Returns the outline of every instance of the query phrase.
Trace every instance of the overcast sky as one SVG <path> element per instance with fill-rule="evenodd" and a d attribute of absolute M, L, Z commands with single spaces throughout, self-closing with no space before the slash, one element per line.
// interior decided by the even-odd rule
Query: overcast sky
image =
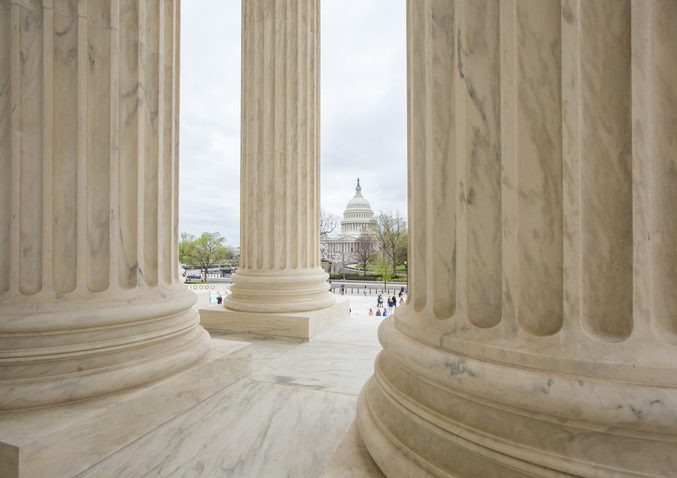
<path fill-rule="evenodd" d="M 356 177 L 360 177 L 364 194 L 376 212 L 380 210 L 406 213 L 406 95 L 405 0 L 321 0 L 322 37 L 321 42 L 321 136 L 322 209 L 340 216 L 354 192 Z M 239 0 L 192 0 L 182 2 L 181 39 L 181 124 L 180 231 L 198 235 L 203 232 L 222 232 L 230 245 L 239 245 L 239 215 L 241 8 Z"/>

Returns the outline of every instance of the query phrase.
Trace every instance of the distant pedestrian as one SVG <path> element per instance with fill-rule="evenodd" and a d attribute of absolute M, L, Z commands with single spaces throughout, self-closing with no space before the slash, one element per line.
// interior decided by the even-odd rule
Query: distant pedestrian
<path fill-rule="evenodd" d="M 369 316 L 374 316 L 374 313 L 372 308 L 370 308 L 369 311 Z"/>
<path fill-rule="evenodd" d="M 341 295 L 345 295 L 345 284 L 341 284 L 340 288 L 341 294 Z"/>
<path fill-rule="evenodd" d="M 216 299 L 217 299 L 217 304 L 222 304 L 223 298 L 220 292 L 219 292 Z"/>
<path fill-rule="evenodd" d="M 380 316 L 378 317 L 382 316 L 381 308 L 379 307 L 378 309 L 377 307 L 376 316 Z"/>

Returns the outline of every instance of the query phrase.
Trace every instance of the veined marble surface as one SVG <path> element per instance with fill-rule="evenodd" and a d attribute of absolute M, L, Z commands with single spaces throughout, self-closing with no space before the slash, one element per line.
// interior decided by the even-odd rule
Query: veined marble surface
<path fill-rule="evenodd" d="M 351 297 L 353 313 L 350 318 L 339 322 L 328 330 L 316 336 L 309 342 L 288 338 L 267 337 L 251 334 L 221 334 L 217 337 L 250 342 L 253 356 L 253 378 L 259 381 L 272 383 L 293 385 L 316 390 L 322 390 L 357 395 L 364 384 L 373 372 L 374 359 L 381 349 L 377 335 L 377 329 L 383 319 L 367 315 L 368 309 L 375 298 Z"/>
<path fill-rule="evenodd" d="M 88 478 L 117 476 L 136 477 L 185 477 L 208 476 L 231 477 L 314 477 L 318 475 L 349 427 L 355 415 L 355 398 L 346 395 L 314 391 L 245 379 L 202 403 L 189 413 L 158 429 L 81 475 Z"/>
<path fill-rule="evenodd" d="M 677 476 L 675 445 L 677 438 L 677 213 L 677 142 L 674 135 L 677 123 L 677 1 L 527 0 L 419 1 L 407 1 L 409 219 L 409 304 L 380 328 L 383 349 L 375 365 L 375 375 L 359 394 L 357 415 L 360 435 L 372 458 L 387 476 L 465 476 L 513 478 L 531 476 Z"/>
<path fill-rule="evenodd" d="M 289 337 L 274 337 L 243 333 L 233 334 L 225 334 L 211 333 L 212 338 L 223 338 L 229 340 L 233 340 L 247 342 L 251 343 L 250 347 L 252 354 L 252 364 L 253 370 L 257 370 L 262 367 L 271 360 L 283 354 L 293 348 L 306 342 L 301 339 L 297 339 Z"/>
<path fill-rule="evenodd" d="M 213 337 L 249 342 L 253 359 L 251 375 L 201 402 L 189 411 L 143 437 L 79 475 L 83 478 L 118 476 L 133 477 L 279 477 L 317 477 L 325 468 L 355 419 L 356 395 L 372 373 L 374 357 L 380 350 L 376 332 L 382 320 L 367 315 L 372 298 L 351 298 L 353 313 L 351 318 L 340 322 L 308 343 L 293 339 L 241 334 L 217 335 Z"/>
<path fill-rule="evenodd" d="M 178 152 L 179 2 L 49 0 L 44 2 L 0 0 L 0 410 L 11 411 L 80 401 L 150 383 L 196 366 L 209 350 L 209 340 L 192 308 L 195 299 L 178 279 Z"/>
<path fill-rule="evenodd" d="M 366 313 L 371 302 L 376 299 L 359 297 L 351 299 L 354 311 L 352 318 L 341 321 L 323 333 L 316 336 L 312 341 L 290 348 L 273 360 L 257 363 L 254 367 L 252 377 L 263 382 L 293 385 L 306 388 L 356 395 L 373 372 L 374 361 L 381 348 L 376 334 L 382 319 L 377 317 L 369 317 Z M 274 351 L 277 343 L 269 340 L 265 343 L 254 342 L 254 355 L 265 354 L 264 350 Z"/>
<path fill-rule="evenodd" d="M 269 362 L 253 372 L 253 378 L 259 381 L 293 385 L 301 387 L 347 394 L 356 396 L 364 384 L 373 373 L 374 360 L 381 348 L 376 347 L 350 344 L 339 344 L 318 341 L 301 345 L 290 350 L 276 359 Z"/>
<path fill-rule="evenodd" d="M 368 346 L 381 348 L 378 338 L 377 333 L 378 328 L 383 319 L 380 317 L 370 317 L 353 314 L 351 318 L 338 323 L 328 331 L 315 337 L 311 344 L 319 342 L 328 342 L 336 344 L 351 344 L 361 346 Z"/>

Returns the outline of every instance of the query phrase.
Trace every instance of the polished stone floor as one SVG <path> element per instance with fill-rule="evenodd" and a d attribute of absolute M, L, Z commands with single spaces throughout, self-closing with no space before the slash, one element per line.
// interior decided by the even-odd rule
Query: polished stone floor
<path fill-rule="evenodd" d="M 380 349 L 376 333 L 381 318 L 369 317 L 367 312 L 376 299 L 372 297 L 351 297 L 352 315 L 308 342 L 241 335 L 219 335 L 214 337 L 251 342 L 253 361 L 252 374 L 198 404 L 194 408 L 127 446 L 80 475 L 84 477 L 136 476 L 178 477 L 317 477 L 326 466 L 354 420 L 357 395 L 363 384 L 373 374 L 373 362 Z"/>

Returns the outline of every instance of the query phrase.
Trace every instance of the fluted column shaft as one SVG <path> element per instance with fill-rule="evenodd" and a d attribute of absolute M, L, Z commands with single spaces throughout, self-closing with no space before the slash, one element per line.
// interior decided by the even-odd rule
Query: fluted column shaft
<path fill-rule="evenodd" d="M 375 377 L 363 390 L 358 411 L 361 433 L 372 455 L 387 474 L 394 476 L 603 476 L 675 476 L 674 444 L 677 439 L 677 214 L 677 144 L 674 133 L 677 122 L 677 2 L 657 0 L 409 0 L 408 5 L 410 244 L 410 296 L 408 305 L 380 328 L 384 351 L 377 360 Z"/>
<path fill-rule="evenodd" d="M 116 2 L 55 0 L 51 2 L 0 1 L 0 239 L 0 409 L 53 404 L 119 390 L 162 377 L 194 363 L 207 351 L 208 337 L 192 308 L 195 298 L 179 281 L 177 248 L 179 13 L 179 0 L 121 0 Z"/>
<path fill-rule="evenodd" d="M 243 4 L 241 194 L 241 265 L 225 304 L 228 309 L 252 312 L 287 312 L 319 309 L 334 304 L 333 296 L 327 292 L 326 275 L 320 267 L 319 236 L 320 179 L 319 136 L 319 0 L 244 0 Z"/>

